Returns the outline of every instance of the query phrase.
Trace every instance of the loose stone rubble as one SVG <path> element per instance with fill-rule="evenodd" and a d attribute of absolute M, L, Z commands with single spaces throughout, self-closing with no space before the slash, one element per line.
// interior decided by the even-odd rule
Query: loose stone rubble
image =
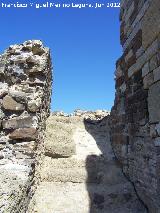
<path fill-rule="evenodd" d="M 28 206 L 29 198 L 32 194 L 31 186 L 33 181 L 33 177 L 35 164 L 35 155 L 37 147 L 37 144 L 41 144 L 43 140 L 45 127 L 45 119 L 49 116 L 50 110 L 51 82 L 52 84 L 50 52 L 48 48 L 44 47 L 41 41 L 37 40 L 23 42 L 23 44 L 10 46 L 0 57 L 0 135 L 0 212 L 7 213 L 13 212 L 24 213 Z"/>
<path fill-rule="evenodd" d="M 102 120 L 102 119 L 110 114 L 110 111 L 104 110 L 89 111 L 77 109 L 78 110 L 76 110 L 72 113 L 68 114 L 63 112 L 64 111 L 57 111 L 50 113 L 54 116 L 63 116 L 65 117 L 78 116 L 85 119 L 86 121 L 86 119 L 91 121 L 94 122 Z"/>
<path fill-rule="evenodd" d="M 123 54 L 117 62 L 115 75 L 116 83 L 116 92 L 114 106 L 111 112 L 111 126 L 112 144 L 115 154 L 121 163 L 126 176 L 131 180 L 139 196 L 148 208 L 149 213 L 160 213 L 160 165 L 160 127 L 159 129 L 160 123 L 160 0 L 121 0 L 121 6 L 120 18 L 121 22 L 121 43 L 123 47 Z"/>

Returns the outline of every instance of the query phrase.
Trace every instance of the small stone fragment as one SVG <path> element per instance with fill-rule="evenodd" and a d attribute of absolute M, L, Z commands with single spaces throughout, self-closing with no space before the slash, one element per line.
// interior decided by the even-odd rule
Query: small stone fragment
<path fill-rule="evenodd" d="M 34 112 L 38 111 L 41 105 L 41 100 L 39 99 L 35 99 L 37 100 L 32 100 L 28 102 L 28 107 L 29 111 Z"/>

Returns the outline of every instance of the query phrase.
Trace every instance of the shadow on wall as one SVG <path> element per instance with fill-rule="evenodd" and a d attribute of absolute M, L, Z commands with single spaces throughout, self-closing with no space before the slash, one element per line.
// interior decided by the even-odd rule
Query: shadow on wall
<path fill-rule="evenodd" d="M 96 150 L 93 149 L 89 154 L 86 160 L 86 169 L 88 173 L 88 178 L 86 182 L 89 197 L 90 201 L 90 213 L 145 213 L 146 211 L 144 207 L 138 199 L 134 191 L 132 184 L 128 181 L 124 175 L 120 164 L 115 157 L 112 148 L 110 141 L 110 136 L 109 131 L 110 131 L 108 123 L 108 116 L 99 122 L 96 121 L 84 120 L 85 130 L 94 138 L 96 145 L 96 149 L 98 149 L 101 154 L 96 155 Z"/>

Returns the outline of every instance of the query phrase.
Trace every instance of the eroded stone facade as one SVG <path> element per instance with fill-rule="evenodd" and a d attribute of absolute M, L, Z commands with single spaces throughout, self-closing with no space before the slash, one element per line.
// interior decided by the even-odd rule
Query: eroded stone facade
<path fill-rule="evenodd" d="M 48 48 L 44 47 L 41 41 L 37 40 L 30 40 L 18 45 L 11 45 L 0 57 L 0 130 L 0 181 L 1 179 L 0 188 L 0 212 L 26 212 L 29 199 L 30 188 L 32 184 L 32 180 L 34 171 L 35 160 L 37 145 L 42 143 L 44 137 L 45 121 L 50 113 L 50 103 L 52 78 L 50 52 Z"/>
<path fill-rule="evenodd" d="M 122 0 L 120 17 L 121 23 L 121 43 L 123 47 L 123 54 L 117 62 L 115 75 L 116 83 L 116 95 L 114 105 L 111 114 L 111 134 L 112 144 L 115 154 L 122 164 L 123 170 L 126 175 L 133 183 L 140 198 L 148 208 L 150 213 L 155 213 L 160 212 L 160 196 L 159 189 L 160 185 L 159 181 L 160 173 L 160 95 L 160 0 Z"/>

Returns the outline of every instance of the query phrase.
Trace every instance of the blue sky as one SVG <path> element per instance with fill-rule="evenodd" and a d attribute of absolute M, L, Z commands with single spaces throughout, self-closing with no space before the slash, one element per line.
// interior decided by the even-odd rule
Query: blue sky
<path fill-rule="evenodd" d="M 82 9 L 70 8 L 43 9 L 27 8 L 13 8 L 4 9 L 0 8 L 0 22 L 1 26 L 0 41 L 0 50 L 1 54 L 10 44 L 20 43 L 30 39 L 41 39 L 45 44 L 51 48 L 54 71 L 53 76 L 53 90 L 51 107 L 53 111 L 58 110 L 62 110 L 66 112 L 72 112 L 73 110 L 78 108 L 87 110 L 104 109 L 110 110 L 114 100 L 114 83 L 115 85 L 114 78 L 115 62 L 121 54 L 121 48 L 119 40 L 119 8 L 103 8 L 99 9 L 89 8 Z M 74 1 L 69 0 L 67 1 L 63 0 L 63 3 L 74 2 L 81 3 L 81 1 L 74 0 Z M 11 0 L 5 0 L 4 3 L 8 2 L 9 3 L 18 2 Z M 95 1 L 88 1 L 85 3 L 96 3 Z M 55 3 L 62 3 L 62 0 L 58 1 Z M 32 1 L 26 0 L 27 3 Z M 98 3 L 102 3 L 98 0 L 97 2 Z M 111 0 L 106 1 L 111 3 Z M 118 0 L 113 2 L 119 2 Z"/>

